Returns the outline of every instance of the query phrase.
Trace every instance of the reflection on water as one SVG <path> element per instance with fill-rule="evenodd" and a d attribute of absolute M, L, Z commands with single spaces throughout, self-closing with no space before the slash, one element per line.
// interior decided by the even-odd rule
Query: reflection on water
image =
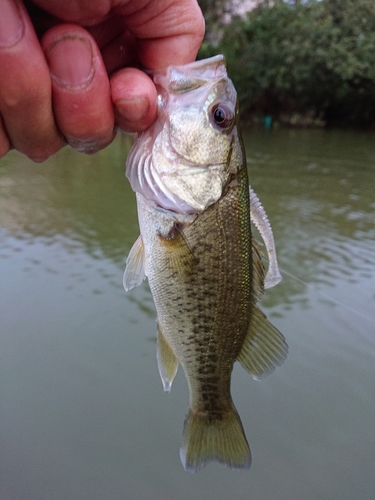
<path fill-rule="evenodd" d="M 280 266 L 284 271 L 283 283 L 268 291 L 261 305 L 289 341 L 289 360 L 267 380 L 256 383 L 239 367 L 235 367 L 232 392 L 252 446 L 253 464 L 249 473 L 239 474 L 214 463 L 192 478 L 181 470 L 178 451 L 188 392 L 180 372 L 170 396 L 163 394 L 155 359 L 155 311 L 146 283 L 126 295 L 122 288 L 122 274 L 127 254 L 138 233 L 134 196 L 124 176 L 124 164 L 130 141 L 119 137 L 111 147 L 89 158 L 65 149 L 44 164 L 36 166 L 14 152 L 0 162 L 0 499 L 5 500 L 24 498 L 34 500 L 160 498 L 179 498 L 311 500 L 368 500 L 375 490 L 374 387 L 375 327 L 375 199 L 373 193 L 375 166 L 374 138 L 372 134 L 330 131 L 250 131 L 245 136 L 251 182 L 267 212 L 275 234 Z"/>
<path fill-rule="evenodd" d="M 136 211 L 133 194 L 124 176 L 124 164 L 131 142 L 128 138 L 123 137 L 118 139 L 115 145 L 91 157 L 76 155 L 66 147 L 60 154 L 41 165 L 31 164 L 24 158 L 16 154 L 7 156 L 2 162 L 0 184 L 0 226 L 21 239 L 40 237 L 51 241 L 61 236 L 66 236 L 67 250 L 73 250 L 76 245 L 81 244 L 85 246 L 89 254 L 95 256 L 96 252 L 102 253 L 117 263 L 123 262 L 124 252 L 131 243 L 132 234 L 136 231 Z"/>
<path fill-rule="evenodd" d="M 338 279 L 351 283 L 362 283 L 366 288 L 363 295 L 370 295 L 374 293 L 375 257 L 374 247 L 375 233 L 374 219 L 375 203 L 373 188 L 375 170 L 374 137 L 370 134 L 345 133 L 318 131 L 281 131 L 276 135 L 250 133 L 246 137 L 246 142 L 251 181 L 268 212 L 275 234 L 281 267 L 308 283 L 324 287 L 336 287 Z M 287 294 L 281 294 L 281 289 L 265 298 L 267 304 L 294 302 L 303 289 L 297 281 L 288 287 Z M 308 294 L 299 298 L 307 306 Z"/>

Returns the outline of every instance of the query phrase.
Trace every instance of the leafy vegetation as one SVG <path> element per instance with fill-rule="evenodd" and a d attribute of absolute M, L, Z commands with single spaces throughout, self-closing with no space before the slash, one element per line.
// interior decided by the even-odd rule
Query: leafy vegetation
<path fill-rule="evenodd" d="M 229 72 L 239 92 L 242 111 L 251 116 L 255 114 L 270 114 L 276 118 L 291 122 L 295 116 L 300 116 L 300 124 L 323 123 L 336 123 L 366 126 L 375 124 L 375 3 L 371 0 L 312 0 L 289 2 L 277 0 L 272 3 L 267 1 L 261 3 L 244 18 L 234 17 L 226 24 L 222 22 L 226 2 L 201 1 L 201 6 L 209 10 L 208 23 L 208 35 L 199 55 L 205 57 L 221 52 L 226 56 Z M 215 2 L 220 7 L 213 16 Z"/>

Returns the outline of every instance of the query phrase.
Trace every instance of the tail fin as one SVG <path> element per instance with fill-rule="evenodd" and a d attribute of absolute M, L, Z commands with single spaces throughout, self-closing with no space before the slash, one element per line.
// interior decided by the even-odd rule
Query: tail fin
<path fill-rule="evenodd" d="M 181 461 L 186 471 L 193 473 L 199 470 L 211 461 L 216 461 L 222 463 L 231 468 L 236 469 L 248 469 L 251 464 L 251 455 L 249 446 L 238 414 L 233 404 L 231 408 L 220 418 L 211 419 L 207 414 L 199 414 L 190 409 L 185 419 L 183 440 L 180 452 Z"/>

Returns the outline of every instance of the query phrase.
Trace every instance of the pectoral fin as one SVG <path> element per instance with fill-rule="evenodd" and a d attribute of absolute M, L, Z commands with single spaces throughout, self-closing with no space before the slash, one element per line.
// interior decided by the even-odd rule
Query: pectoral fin
<path fill-rule="evenodd" d="M 177 358 L 165 337 L 162 332 L 160 327 L 158 324 L 157 339 L 157 357 L 159 372 L 163 383 L 164 391 L 170 392 L 172 383 L 177 372 L 179 362 Z"/>
<path fill-rule="evenodd" d="M 256 379 L 260 379 L 273 372 L 277 366 L 280 366 L 287 357 L 288 349 L 284 336 L 274 327 L 259 308 L 254 306 L 252 313 L 249 329 L 240 353 L 237 359 L 246 370 Z"/>
<path fill-rule="evenodd" d="M 164 257 L 166 264 L 170 269 L 177 270 L 180 274 L 180 276 L 189 275 L 191 270 L 195 268 L 198 262 L 193 253 L 183 229 L 175 225 L 174 225 L 167 237 L 163 236 L 160 236 L 163 245 Z"/>
<path fill-rule="evenodd" d="M 123 285 L 126 291 L 128 291 L 142 283 L 146 276 L 145 271 L 145 261 L 144 246 L 143 241 L 141 236 L 139 236 L 133 245 L 130 251 L 126 261 L 126 266 L 123 278 Z"/>

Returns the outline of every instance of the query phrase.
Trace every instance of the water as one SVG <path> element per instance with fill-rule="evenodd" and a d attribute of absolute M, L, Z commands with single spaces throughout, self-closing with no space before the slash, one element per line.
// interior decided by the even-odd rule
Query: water
<path fill-rule="evenodd" d="M 122 288 L 122 274 L 127 254 L 138 233 L 134 197 L 124 176 L 124 164 L 130 140 L 120 137 L 109 149 L 89 158 L 65 149 L 43 165 L 35 165 L 14 152 L 0 162 L 0 500 L 196 499 L 307 500 L 368 500 L 375 495 L 375 258 L 374 137 L 371 133 L 275 130 L 270 132 L 250 131 L 245 134 L 251 183 L 266 209 L 275 233 L 280 265 L 285 272 L 282 283 L 268 292 L 261 307 L 287 338 L 291 352 L 285 364 L 267 379 L 257 383 L 237 365 L 233 375 L 233 395 L 253 452 L 253 464 L 249 472 L 234 472 L 214 463 L 193 476 L 185 472 L 179 461 L 179 446 L 189 392 L 180 369 L 170 395 L 164 395 L 155 360 L 155 311 L 146 283 L 126 295 Z"/>

